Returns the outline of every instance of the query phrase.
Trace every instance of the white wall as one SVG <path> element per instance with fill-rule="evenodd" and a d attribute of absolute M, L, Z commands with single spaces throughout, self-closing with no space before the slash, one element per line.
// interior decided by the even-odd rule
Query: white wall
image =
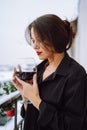
<path fill-rule="evenodd" d="M 83 65 L 85 68 L 87 72 L 87 0 L 80 0 L 79 7 L 79 12 L 78 16 L 79 14 L 78 19 L 78 30 L 77 35 L 78 33 L 77 37 L 75 49 L 75 57 L 79 63 Z"/>
<path fill-rule="evenodd" d="M 38 59 L 35 53 L 31 47 L 29 47 L 25 40 L 24 36 L 24 32 L 26 27 L 32 20 L 41 15 L 47 13 L 53 13 L 58 15 L 62 18 L 70 20 L 77 16 L 77 1 L 79 0 L 30 0 L 0 0 L 0 64 L 14 63 L 17 58 L 22 57 L 28 57 L 32 56 L 36 58 L 38 61 Z"/>

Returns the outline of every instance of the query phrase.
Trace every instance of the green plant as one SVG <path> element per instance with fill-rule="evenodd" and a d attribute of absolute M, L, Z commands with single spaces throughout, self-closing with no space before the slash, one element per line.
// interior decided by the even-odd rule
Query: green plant
<path fill-rule="evenodd" d="M 11 94 L 9 93 L 13 92 L 17 90 L 14 86 L 12 82 L 4 82 L 2 85 L 3 89 L 6 95 L 7 94 Z"/>
<path fill-rule="evenodd" d="M 0 116 L 3 116 L 1 117 L 8 115 L 6 116 L 10 116 L 11 117 L 15 115 L 15 105 L 14 104 L 15 102 L 14 101 L 10 103 L 2 108 L 0 108 Z"/>
<path fill-rule="evenodd" d="M 14 114 L 15 105 L 15 101 L 13 101 L 9 103 L 6 105 L 2 107 L 4 108 L 0 108 L 0 115 L 3 116 L 7 116 L 5 115 L 9 116 L 8 115 L 12 117 Z M 4 82 L 1 86 L 3 89 L 5 94 L 10 94 L 11 92 L 15 92 L 17 90 L 14 86 L 13 83 L 8 81 L 9 82 Z"/>
<path fill-rule="evenodd" d="M 6 114 L 3 108 L 0 108 L 0 116 L 5 116 Z"/>

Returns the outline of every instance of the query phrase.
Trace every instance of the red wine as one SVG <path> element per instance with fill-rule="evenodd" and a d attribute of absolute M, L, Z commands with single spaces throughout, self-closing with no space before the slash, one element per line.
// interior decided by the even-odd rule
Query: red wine
<path fill-rule="evenodd" d="M 17 77 L 18 77 L 22 80 L 30 80 L 34 77 L 32 76 L 37 72 L 31 71 L 33 72 L 16 72 Z"/>

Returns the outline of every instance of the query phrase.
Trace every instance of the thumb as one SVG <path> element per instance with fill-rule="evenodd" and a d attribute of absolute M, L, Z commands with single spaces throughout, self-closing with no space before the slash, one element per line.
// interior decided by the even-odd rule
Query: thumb
<path fill-rule="evenodd" d="M 25 85 L 26 85 L 26 82 L 25 82 L 17 77 L 16 75 L 15 77 L 20 84 Z"/>

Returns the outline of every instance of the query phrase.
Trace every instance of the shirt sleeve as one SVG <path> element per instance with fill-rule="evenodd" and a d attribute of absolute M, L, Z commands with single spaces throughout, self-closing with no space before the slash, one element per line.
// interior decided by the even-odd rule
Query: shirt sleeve
<path fill-rule="evenodd" d="M 43 101 L 42 101 L 39 107 L 40 111 L 39 110 L 38 124 L 39 128 L 42 129 L 48 129 L 46 130 L 50 129 L 55 130 L 53 129 L 58 130 L 59 130 L 58 125 L 58 117 L 57 119 L 58 116 L 56 107 Z"/>
<path fill-rule="evenodd" d="M 44 101 L 42 101 L 39 107 L 40 111 L 39 110 L 38 124 L 43 127 L 44 127 L 44 128 L 48 126 L 49 127 L 54 129 L 55 127 L 55 130 L 66 130 L 64 129 L 69 130 L 80 130 L 82 126 L 83 121 L 84 109 L 85 104 L 84 100 L 85 96 L 84 94 L 85 86 L 84 76 L 76 76 L 75 78 L 75 76 L 70 78 L 69 79 L 66 83 L 64 90 L 64 96 L 63 94 L 64 98 L 63 101 L 64 107 L 60 110 L 51 104 L 48 103 Z"/>
<path fill-rule="evenodd" d="M 78 130 L 76 129 L 80 130 L 82 126 L 84 114 L 85 108 L 85 86 L 86 88 L 85 83 L 85 76 L 83 75 L 79 76 L 78 74 L 78 76 L 74 76 L 69 79 L 66 86 L 65 91 L 65 98 L 64 103 L 65 101 L 65 111 L 64 116 L 65 128 L 67 128 L 67 130 Z"/>
<path fill-rule="evenodd" d="M 38 120 L 40 124 L 44 126 L 48 124 L 51 120 L 56 110 L 55 107 L 54 107 L 51 105 L 43 101 L 40 103 L 39 110 L 40 108 L 39 116 Z M 45 116 L 44 117 L 44 115 L 45 115 Z"/>

